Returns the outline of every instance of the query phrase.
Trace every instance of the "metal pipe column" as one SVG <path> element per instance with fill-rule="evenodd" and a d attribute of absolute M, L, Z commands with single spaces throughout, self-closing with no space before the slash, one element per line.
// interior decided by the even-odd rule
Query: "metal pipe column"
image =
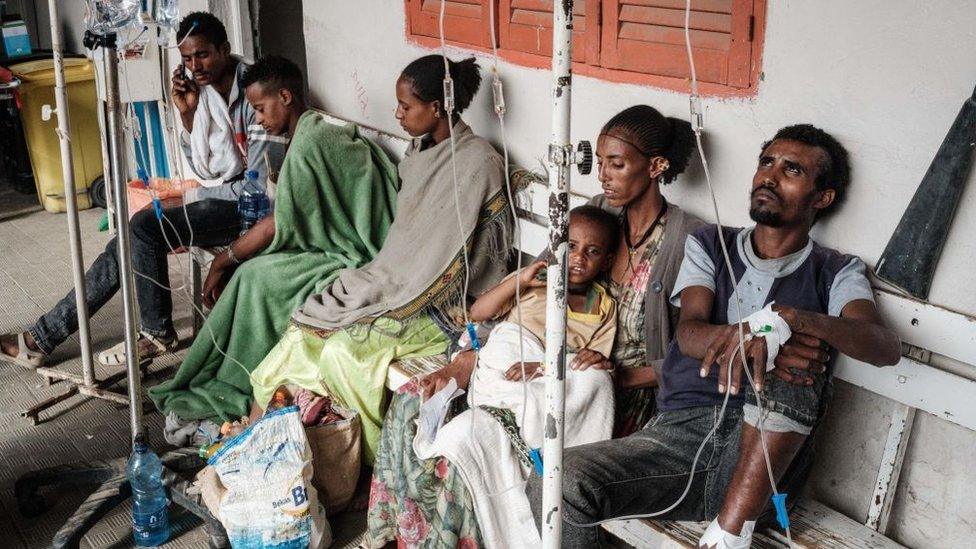
<path fill-rule="evenodd" d="M 138 334 L 136 323 L 136 303 L 131 256 L 125 169 L 124 141 L 120 117 L 122 110 L 119 87 L 118 60 L 114 34 L 105 37 L 105 43 L 102 49 L 105 72 L 105 86 L 108 136 L 116 222 L 119 265 L 125 324 L 124 329 L 131 430 L 133 439 L 143 432 L 141 381 L 137 348 Z"/>
<path fill-rule="evenodd" d="M 573 0 L 554 0 L 553 4 L 552 105 L 552 128 L 549 149 L 549 250 L 552 256 L 548 271 L 545 354 L 546 368 L 546 411 L 543 448 L 544 476 L 542 512 L 542 531 L 543 549 L 556 549 L 560 547 L 562 528 L 562 466 L 564 411 L 564 385 L 566 362 L 566 291 L 568 235 L 568 196 L 570 185 L 570 167 L 575 163 L 570 138 L 571 76 Z"/>
<path fill-rule="evenodd" d="M 70 131 L 69 112 L 63 62 L 64 46 L 57 0 L 48 0 L 49 9 L 54 63 L 57 132 L 59 137 L 65 200 L 67 212 L 70 254 L 77 314 L 84 384 L 89 387 L 94 386 L 95 381 L 92 357 L 89 320 L 84 272 L 83 257 L 78 214 Z"/>

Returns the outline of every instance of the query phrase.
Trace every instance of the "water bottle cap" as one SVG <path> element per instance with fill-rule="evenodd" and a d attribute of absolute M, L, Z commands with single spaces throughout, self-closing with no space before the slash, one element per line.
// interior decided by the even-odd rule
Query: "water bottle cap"
<path fill-rule="evenodd" d="M 245 178 L 249 179 L 253 179 L 255 180 L 258 178 L 259 174 L 256 170 L 247 170 L 245 174 Z"/>
<path fill-rule="evenodd" d="M 135 436 L 134 443 L 134 450 L 138 453 L 142 453 L 148 451 L 148 444 L 144 433 L 141 433 Z"/>

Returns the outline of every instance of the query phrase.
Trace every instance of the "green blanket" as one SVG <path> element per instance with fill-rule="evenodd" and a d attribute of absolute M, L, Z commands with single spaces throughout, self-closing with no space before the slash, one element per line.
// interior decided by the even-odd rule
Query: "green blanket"
<path fill-rule="evenodd" d="M 274 212 L 276 235 L 268 250 L 238 267 L 173 378 L 150 389 L 149 395 L 164 414 L 175 412 L 181 419 L 235 419 L 248 413 L 251 400 L 250 374 L 285 332 L 291 314 L 314 292 L 321 292 L 343 268 L 356 268 L 369 262 L 381 247 L 394 216 L 398 184 L 396 167 L 379 147 L 357 133 L 355 126 L 340 127 L 327 122 L 319 115 L 308 111 L 301 119 L 280 172 Z"/>

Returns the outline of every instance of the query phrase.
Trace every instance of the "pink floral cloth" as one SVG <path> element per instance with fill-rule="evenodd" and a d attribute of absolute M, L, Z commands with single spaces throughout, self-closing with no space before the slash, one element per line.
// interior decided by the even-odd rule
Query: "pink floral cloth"
<path fill-rule="evenodd" d="M 394 397 L 384 421 L 370 492 L 368 515 L 369 547 L 382 547 L 385 543 L 396 540 L 399 548 L 477 549 L 483 546 L 471 498 L 456 468 L 442 457 L 419 461 L 412 448 L 420 402 L 416 385 L 412 381 L 401 388 Z"/>

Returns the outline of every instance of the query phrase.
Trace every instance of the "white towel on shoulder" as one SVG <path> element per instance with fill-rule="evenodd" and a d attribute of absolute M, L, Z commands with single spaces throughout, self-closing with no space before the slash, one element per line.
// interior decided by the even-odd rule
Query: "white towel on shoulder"
<path fill-rule="evenodd" d="M 235 142 L 234 130 L 227 103 L 214 87 L 208 85 L 200 88 L 198 104 L 194 114 L 193 129 L 189 137 L 192 164 L 200 179 L 226 181 L 240 174 L 244 168 L 240 153 Z"/>

